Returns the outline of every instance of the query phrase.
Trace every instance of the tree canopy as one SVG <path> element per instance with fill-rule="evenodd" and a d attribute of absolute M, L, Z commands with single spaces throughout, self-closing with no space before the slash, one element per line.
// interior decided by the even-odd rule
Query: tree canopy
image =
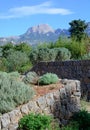
<path fill-rule="evenodd" d="M 73 40 L 80 41 L 86 37 L 85 29 L 87 28 L 87 23 L 86 25 L 85 21 L 78 19 L 80 20 L 74 20 L 69 23 L 70 27 L 71 26 L 69 30 L 71 35 L 71 37 Z"/>

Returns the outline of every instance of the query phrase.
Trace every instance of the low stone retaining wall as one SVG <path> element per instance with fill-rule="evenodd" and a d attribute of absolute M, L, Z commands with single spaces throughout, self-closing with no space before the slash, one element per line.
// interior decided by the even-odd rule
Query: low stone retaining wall
<path fill-rule="evenodd" d="M 31 112 L 40 113 L 44 114 L 43 113 L 52 115 L 56 118 L 57 118 L 60 123 L 62 124 L 66 124 L 68 120 L 72 115 L 75 112 L 79 110 L 80 110 L 80 95 L 81 97 L 80 88 L 80 82 L 77 80 L 70 80 L 64 79 L 60 81 L 63 83 L 63 87 L 62 88 L 51 93 L 47 93 L 47 94 L 36 99 L 29 101 L 28 103 L 21 106 L 17 108 L 10 112 L 3 114 L 0 118 L 0 130 L 17 130 L 18 126 L 18 122 L 22 116 Z"/>
<path fill-rule="evenodd" d="M 81 89 L 82 97 L 87 97 L 87 100 L 90 101 L 90 60 L 77 60 L 73 61 L 72 60 L 68 61 L 58 61 L 52 62 L 54 61 L 48 62 L 40 62 L 33 67 L 30 71 L 35 71 L 37 74 L 42 75 L 48 72 L 51 72 L 57 74 L 59 78 L 63 79 L 67 78 L 68 79 L 79 80 L 81 83 Z"/>

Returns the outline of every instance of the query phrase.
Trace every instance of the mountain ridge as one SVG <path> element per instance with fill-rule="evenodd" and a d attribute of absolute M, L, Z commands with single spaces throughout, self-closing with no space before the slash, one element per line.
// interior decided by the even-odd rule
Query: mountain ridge
<path fill-rule="evenodd" d="M 26 32 L 25 33 L 18 36 L 5 37 L 1 37 L 0 40 L 0 45 L 2 45 L 6 43 L 11 42 L 14 44 L 16 44 L 22 42 L 26 42 L 32 45 L 40 43 L 51 42 L 55 42 L 59 37 L 60 36 L 68 36 L 66 37 L 70 36 L 69 30 L 67 29 L 59 29 L 61 28 L 54 29 L 50 26 L 47 24 L 39 24 L 39 25 L 28 28 Z M 88 22 L 88 26 L 86 30 L 86 32 L 90 37 L 90 22 Z"/>

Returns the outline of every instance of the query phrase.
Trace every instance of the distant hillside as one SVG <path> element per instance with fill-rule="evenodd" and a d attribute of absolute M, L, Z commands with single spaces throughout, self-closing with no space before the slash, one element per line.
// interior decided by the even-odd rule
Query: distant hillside
<path fill-rule="evenodd" d="M 32 45 L 40 43 L 49 42 L 55 42 L 58 38 L 60 36 L 69 36 L 69 31 L 66 29 L 61 29 L 59 28 L 55 30 L 47 24 L 42 24 L 35 26 L 31 27 L 23 34 L 18 36 L 8 37 L 1 37 L 0 40 L 0 45 L 2 45 L 8 42 L 11 42 L 15 44 L 21 42 L 26 42 Z M 88 26 L 86 30 L 87 33 L 90 37 L 90 23 L 89 21 Z"/>

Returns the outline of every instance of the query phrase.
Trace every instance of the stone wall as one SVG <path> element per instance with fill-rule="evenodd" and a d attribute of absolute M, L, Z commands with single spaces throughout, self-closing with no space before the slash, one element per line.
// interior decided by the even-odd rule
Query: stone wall
<path fill-rule="evenodd" d="M 18 126 L 18 122 L 22 116 L 31 112 L 39 113 L 43 113 L 52 115 L 62 124 L 66 124 L 68 120 L 72 115 L 75 112 L 79 110 L 80 110 L 80 95 L 81 97 L 80 88 L 80 82 L 76 80 L 70 80 L 64 79 L 60 82 L 63 83 L 63 87 L 58 90 L 55 90 L 55 91 L 51 93 L 47 93 L 47 94 L 36 99 L 29 101 L 28 103 L 21 106 L 20 106 L 12 111 L 4 114 L 0 117 L 0 130 L 16 130 Z"/>
<path fill-rule="evenodd" d="M 36 72 L 40 75 L 45 74 L 43 73 L 49 72 L 56 73 L 60 78 L 75 79 L 79 80 L 81 82 L 82 96 L 88 95 L 87 96 L 89 101 L 90 99 L 90 60 L 80 60 L 78 61 L 69 61 L 53 62 L 41 62 L 39 63 L 31 69 L 31 71 L 35 71 Z"/>

